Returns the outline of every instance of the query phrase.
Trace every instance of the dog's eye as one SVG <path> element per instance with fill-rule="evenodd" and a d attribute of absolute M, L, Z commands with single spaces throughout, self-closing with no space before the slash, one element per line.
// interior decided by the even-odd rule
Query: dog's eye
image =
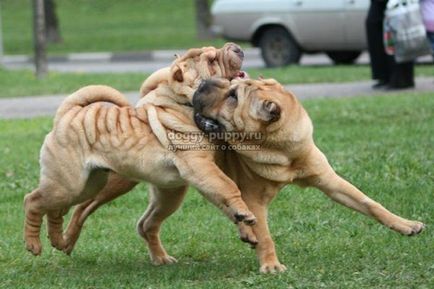
<path fill-rule="evenodd" d="M 211 64 L 215 62 L 216 58 L 212 58 L 214 59 L 210 59 L 208 60 L 209 64 Z"/>
<path fill-rule="evenodd" d="M 237 92 L 235 89 L 233 89 L 229 92 L 228 97 L 236 100 L 238 99 Z"/>

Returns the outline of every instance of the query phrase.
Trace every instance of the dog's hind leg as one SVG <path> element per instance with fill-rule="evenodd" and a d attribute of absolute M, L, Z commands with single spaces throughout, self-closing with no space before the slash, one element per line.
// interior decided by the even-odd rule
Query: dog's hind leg
<path fill-rule="evenodd" d="M 138 183 L 127 179 L 115 173 L 110 173 L 106 184 L 100 192 L 95 197 L 80 204 L 75 209 L 73 215 L 69 223 L 64 236 L 66 243 L 64 250 L 65 254 L 70 254 L 73 250 L 82 230 L 84 223 L 89 216 L 101 206 L 126 193 L 132 190 Z"/>
<path fill-rule="evenodd" d="M 68 211 L 71 206 L 72 202 L 69 196 L 71 195 L 76 196 L 80 190 L 75 191 L 70 189 L 72 188 L 67 189 L 62 186 L 58 186 L 52 191 L 47 191 L 46 197 L 44 202 L 46 206 L 45 208 L 47 216 L 47 231 L 50 242 L 53 247 L 59 250 L 63 250 L 65 246 L 65 241 L 63 237 L 63 228 L 64 216 Z"/>
<path fill-rule="evenodd" d="M 418 221 L 408 220 L 390 212 L 379 203 L 368 197 L 353 185 L 338 175 L 334 172 L 330 171 L 330 174 L 325 174 L 316 178 L 312 185 L 313 186 L 318 188 L 322 191 L 329 197 L 338 203 L 355 210 L 368 216 L 372 217 L 384 225 L 404 235 L 412 236 L 421 232 L 424 228 L 424 224 Z"/>
<path fill-rule="evenodd" d="M 73 214 L 69 222 L 65 233 L 64 234 L 65 245 L 63 250 L 66 254 L 70 254 L 74 248 L 75 244 L 78 239 L 82 229 L 83 224 L 88 215 L 90 215 L 96 208 L 92 210 L 87 214 L 83 213 L 93 207 L 90 205 L 96 201 L 94 199 L 90 199 L 76 206 L 74 210 Z"/>
<path fill-rule="evenodd" d="M 166 189 L 158 188 L 154 186 L 150 186 L 149 193 L 149 204 L 147 209 L 143 216 L 140 219 L 137 225 L 138 232 L 145 240 L 149 248 L 151 260 L 154 265 L 159 265 L 175 263 L 176 259 L 173 257 L 168 255 L 161 243 L 159 234 L 161 225 L 163 221 L 177 210 L 181 204 L 187 190 L 187 186 L 183 186 L 178 188 Z"/>
<path fill-rule="evenodd" d="M 109 173 L 107 179 L 107 173 L 102 172 L 92 173 L 87 183 L 92 183 L 92 187 L 87 185 L 87 189 L 98 193 L 90 199 L 80 204 L 76 207 L 66 230 L 64 237 L 66 243 L 64 249 L 63 249 L 66 254 L 70 254 L 73 250 L 82 230 L 84 223 L 89 216 L 102 205 L 132 190 L 137 183 L 124 178 L 117 174 L 113 173 Z"/>
<path fill-rule="evenodd" d="M 63 215 L 65 214 L 70 205 L 70 200 L 67 196 L 66 192 L 62 186 L 45 181 L 45 178 L 38 189 L 25 196 L 24 202 L 25 216 L 24 237 L 27 249 L 35 255 L 40 255 L 42 247 L 40 240 L 40 232 L 43 216 L 47 213 L 47 219 L 48 235 L 53 246 L 61 250 L 64 245 L 62 234 Z"/>
<path fill-rule="evenodd" d="M 24 229 L 24 237 L 26 249 L 34 255 L 41 255 L 42 247 L 40 239 L 40 231 L 43 219 L 44 212 L 41 208 L 40 204 L 41 196 L 39 189 L 37 189 L 32 192 L 26 195 L 24 199 L 25 220 Z"/>
<path fill-rule="evenodd" d="M 52 246 L 59 250 L 63 250 L 65 246 L 65 242 L 63 236 L 63 216 L 68 212 L 69 208 L 62 210 L 56 210 L 47 212 L 47 229 L 50 240 Z"/>
<path fill-rule="evenodd" d="M 321 190 L 334 201 L 368 216 L 372 217 L 384 225 L 402 234 L 410 236 L 418 234 L 425 228 L 422 222 L 405 219 L 389 211 L 380 204 L 367 196 L 353 185 L 338 175 L 329 164 L 324 155 L 317 149 L 313 151 L 311 163 L 315 163 L 316 167 L 322 168 L 311 177 L 298 181 L 303 185 L 313 186 Z"/>

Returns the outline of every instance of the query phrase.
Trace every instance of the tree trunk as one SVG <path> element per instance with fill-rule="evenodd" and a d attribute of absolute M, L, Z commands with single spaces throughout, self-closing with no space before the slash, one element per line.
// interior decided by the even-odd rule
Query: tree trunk
<path fill-rule="evenodd" d="M 47 60 L 45 48 L 46 44 L 44 17 L 44 0 L 32 0 L 33 6 L 33 21 L 34 55 L 36 74 L 37 78 L 41 79 L 41 78 L 45 77 L 48 71 Z"/>
<path fill-rule="evenodd" d="M 60 33 L 58 19 L 56 12 L 56 5 L 54 1 L 55 0 L 44 0 L 45 23 L 46 35 L 47 42 L 52 43 L 61 43 L 62 39 Z"/>
<path fill-rule="evenodd" d="M 197 33 L 197 37 L 200 39 L 210 39 L 212 38 L 212 34 L 210 30 L 211 20 L 211 15 L 208 0 L 195 0 L 196 20 Z"/>
<path fill-rule="evenodd" d="M 0 65 L 4 64 L 3 63 L 4 51 L 3 41 L 3 37 L 2 33 L 3 33 L 2 25 L 1 10 L 1 6 L 0 8 Z"/>

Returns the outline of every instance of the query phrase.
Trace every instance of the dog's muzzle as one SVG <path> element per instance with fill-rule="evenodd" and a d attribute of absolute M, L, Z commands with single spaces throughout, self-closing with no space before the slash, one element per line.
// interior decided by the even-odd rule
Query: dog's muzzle
<path fill-rule="evenodd" d="M 220 123 L 213 119 L 204 117 L 204 116 L 199 113 L 195 113 L 194 118 L 194 120 L 198 128 L 202 131 L 206 133 L 215 133 L 222 132 L 225 130 L 224 129 Z"/>

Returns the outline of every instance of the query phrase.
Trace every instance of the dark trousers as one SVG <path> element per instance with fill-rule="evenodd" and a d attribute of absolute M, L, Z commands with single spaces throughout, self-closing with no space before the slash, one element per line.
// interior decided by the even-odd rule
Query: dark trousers
<path fill-rule="evenodd" d="M 370 59 L 372 78 L 380 81 L 389 83 L 390 86 L 398 88 L 401 87 L 414 86 L 414 66 L 413 62 L 397 63 L 395 62 L 394 57 L 386 54 L 383 41 L 383 23 L 385 10 L 387 1 L 371 0 L 371 4 L 368 11 L 368 15 L 366 21 L 366 27 L 368 44 L 368 48 Z"/>

